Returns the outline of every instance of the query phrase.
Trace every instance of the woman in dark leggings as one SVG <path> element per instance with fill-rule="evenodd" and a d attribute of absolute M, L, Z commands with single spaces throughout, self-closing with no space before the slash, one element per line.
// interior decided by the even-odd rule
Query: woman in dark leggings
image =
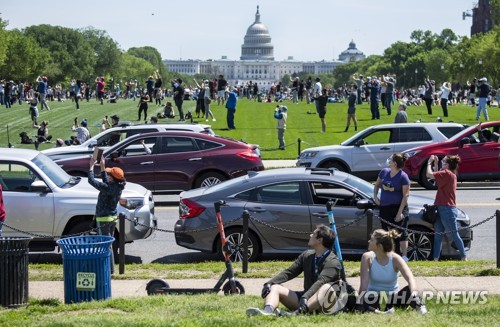
<path fill-rule="evenodd" d="M 147 111 L 148 109 L 149 95 L 146 93 L 141 96 L 138 106 L 138 121 L 140 121 L 142 112 L 144 112 L 144 120 L 147 120 Z"/>
<path fill-rule="evenodd" d="M 426 89 L 424 95 L 424 99 L 427 109 L 429 115 L 433 114 L 432 113 L 432 108 L 433 98 L 435 90 L 435 82 L 433 79 L 432 81 L 427 78 L 425 81 L 426 87 Z"/>

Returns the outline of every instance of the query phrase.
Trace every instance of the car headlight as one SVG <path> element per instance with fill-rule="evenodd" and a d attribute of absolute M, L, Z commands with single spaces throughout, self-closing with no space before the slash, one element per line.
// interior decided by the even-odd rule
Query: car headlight
<path fill-rule="evenodd" d="M 418 150 L 414 150 L 416 151 L 412 151 L 404 152 L 403 155 L 407 158 L 409 158 L 415 155 L 419 152 L 421 151 Z"/>
<path fill-rule="evenodd" d="M 119 201 L 120 205 L 121 205 L 125 208 L 131 210 L 133 210 L 144 205 L 144 199 L 142 198 L 121 198 Z"/>
<path fill-rule="evenodd" d="M 302 159 L 306 159 L 313 158 L 319 153 L 317 152 L 303 152 L 300 157 Z"/>

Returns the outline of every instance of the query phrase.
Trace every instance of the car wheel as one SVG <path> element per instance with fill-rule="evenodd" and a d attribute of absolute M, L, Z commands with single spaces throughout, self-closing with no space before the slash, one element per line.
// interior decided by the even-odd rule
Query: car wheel
<path fill-rule="evenodd" d="M 227 178 L 223 175 L 221 173 L 213 172 L 209 172 L 203 174 L 197 178 L 195 184 L 195 188 L 204 187 L 209 187 L 220 183 L 226 180 Z"/>
<path fill-rule="evenodd" d="M 426 177 L 427 167 L 427 161 L 425 161 L 425 163 L 422 168 L 420 173 L 419 184 L 423 187 L 430 190 L 436 190 L 437 188 L 433 179 L 428 179 L 427 175 Z"/>
<path fill-rule="evenodd" d="M 425 234 L 409 232 L 408 237 L 408 246 L 407 257 L 412 261 L 417 261 L 428 260 L 432 258 L 433 246 L 434 237 L 430 234 Z M 422 232 L 430 232 L 432 231 L 422 226 L 409 226 L 409 229 L 411 229 Z"/>
<path fill-rule="evenodd" d="M 348 169 L 342 164 L 336 161 L 329 161 L 322 165 L 320 168 L 327 168 L 327 169 L 331 168 L 344 172 L 348 172 Z"/>
<path fill-rule="evenodd" d="M 243 258 L 243 234 L 241 229 L 231 229 L 226 232 L 226 239 L 229 244 L 230 252 L 231 254 L 229 259 L 233 262 L 242 262 Z M 255 261 L 260 253 L 260 246 L 259 242 L 252 232 L 248 231 L 248 261 Z M 224 258 L 222 251 L 222 246 L 219 238 L 219 240 L 217 247 L 218 253 L 221 258 Z"/>
<path fill-rule="evenodd" d="M 229 281 L 225 283 L 223 287 L 223 291 L 224 295 L 231 295 L 235 294 L 240 295 L 245 294 L 245 290 L 243 286 L 239 281 L 235 280 L 235 292 L 231 291 L 231 286 Z"/>
<path fill-rule="evenodd" d="M 89 231 L 93 228 L 92 223 L 90 220 L 85 220 L 87 221 L 81 221 L 77 223 L 69 229 L 68 233 L 64 236 L 72 236 L 75 234 L 88 235 L 88 231 Z"/>

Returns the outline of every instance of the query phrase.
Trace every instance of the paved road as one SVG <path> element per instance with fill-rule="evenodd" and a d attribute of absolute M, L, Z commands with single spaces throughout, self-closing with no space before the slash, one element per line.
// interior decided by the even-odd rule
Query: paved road
<path fill-rule="evenodd" d="M 126 245 L 126 263 L 161 263 L 194 262 L 215 259 L 215 255 L 209 255 L 183 248 L 177 245 L 172 233 L 156 232 L 149 238 Z M 465 186 L 461 185 L 457 193 L 458 206 L 470 216 L 473 224 L 481 221 L 495 214 L 496 209 L 500 209 L 500 197 L 498 191 L 499 186 Z M 470 259 L 496 260 L 496 253 L 495 218 L 486 223 L 474 228 L 474 238 L 469 256 Z M 178 195 L 155 196 L 157 204 L 156 213 L 159 223 L 159 228 L 171 230 L 178 218 Z M 31 262 L 46 261 L 60 262 L 60 255 L 53 253 L 46 253 L 42 254 L 30 254 Z M 413 193 L 434 198 L 435 192 L 416 187 L 412 187 Z M 289 256 L 290 260 L 295 256 Z"/>

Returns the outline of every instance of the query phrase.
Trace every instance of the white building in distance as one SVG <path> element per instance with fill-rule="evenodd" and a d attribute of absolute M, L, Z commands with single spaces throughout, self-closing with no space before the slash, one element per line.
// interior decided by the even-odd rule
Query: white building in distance
<path fill-rule="evenodd" d="M 248 27 L 242 47 L 240 60 L 229 60 L 224 56 L 218 60 L 201 60 L 197 59 L 181 60 L 163 60 L 168 71 L 189 75 L 206 74 L 215 77 L 222 74 L 230 85 L 244 85 L 250 81 L 258 84 L 260 88 L 268 89 L 285 75 L 291 75 L 301 72 L 313 75 L 323 73 L 330 73 L 339 65 L 364 59 L 365 55 L 356 48 L 356 44 L 351 40 L 348 49 L 341 53 L 338 60 L 329 61 L 325 60 L 308 62 L 295 60 L 290 56 L 287 60 L 279 61 L 274 60 L 274 49 L 268 29 L 261 21 L 258 5 L 254 23 Z"/>

